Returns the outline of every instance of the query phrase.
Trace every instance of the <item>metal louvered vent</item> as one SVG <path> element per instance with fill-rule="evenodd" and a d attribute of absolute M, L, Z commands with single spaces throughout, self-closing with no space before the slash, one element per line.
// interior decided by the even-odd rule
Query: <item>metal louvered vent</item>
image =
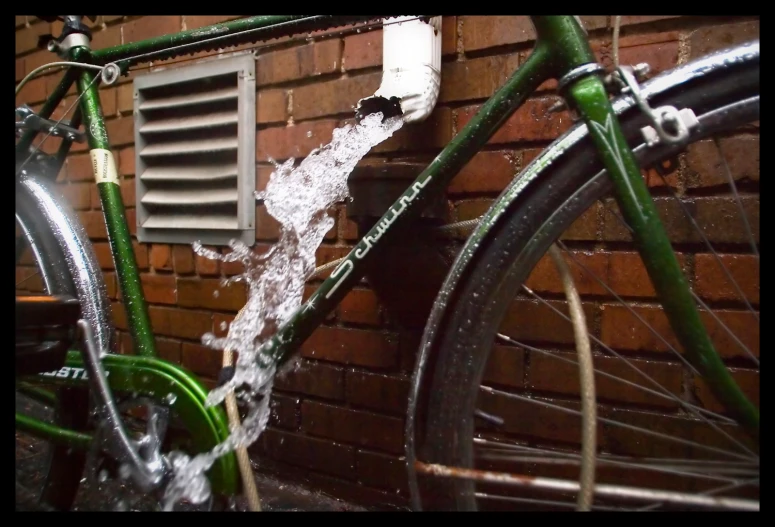
<path fill-rule="evenodd" d="M 137 206 L 137 237 L 140 242 L 189 243 L 197 241 L 210 245 L 223 245 L 236 238 L 250 245 L 254 244 L 255 222 L 255 63 L 252 53 L 149 74 L 134 80 L 134 99 Z"/>

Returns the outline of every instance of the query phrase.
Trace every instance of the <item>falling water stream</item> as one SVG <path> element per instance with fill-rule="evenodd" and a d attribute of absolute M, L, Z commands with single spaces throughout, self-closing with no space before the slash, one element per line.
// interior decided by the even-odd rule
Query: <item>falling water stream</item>
<path fill-rule="evenodd" d="M 235 390 L 239 399 L 247 405 L 248 413 L 241 426 L 233 429 L 229 437 L 210 451 L 191 457 L 178 451 L 170 454 L 173 476 L 166 489 L 163 508 L 170 510 L 180 500 L 184 499 L 196 504 L 205 502 L 210 497 L 210 486 L 205 473 L 219 457 L 243 445 L 254 443 L 266 426 L 269 418 L 269 397 L 276 369 L 275 364 L 258 355 L 260 347 L 301 305 L 305 282 L 315 269 L 315 252 L 335 221 L 327 212 L 332 206 L 348 197 L 347 178 L 360 160 L 375 146 L 387 139 L 403 125 L 402 117 L 393 117 L 383 120 L 383 113 L 375 113 L 365 117 L 359 124 L 350 125 L 334 130 L 332 142 L 313 151 L 297 167 L 293 158 L 276 165 L 264 193 L 256 193 L 256 199 L 263 199 L 267 212 L 280 223 L 280 239 L 267 253 L 257 254 L 246 244 L 233 239 L 229 254 L 221 254 L 194 243 L 194 252 L 210 259 L 226 262 L 242 262 L 245 272 L 221 281 L 223 287 L 235 282 L 246 282 L 248 290 L 248 301 L 228 328 L 227 336 L 219 338 L 209 332 L 202 337 L 203 344 L 215 350 L 229 350 L 238 353 L 233 378 L 210 392 L 205 403 L 209 406 L 220 404 L 231 390 Z"/>

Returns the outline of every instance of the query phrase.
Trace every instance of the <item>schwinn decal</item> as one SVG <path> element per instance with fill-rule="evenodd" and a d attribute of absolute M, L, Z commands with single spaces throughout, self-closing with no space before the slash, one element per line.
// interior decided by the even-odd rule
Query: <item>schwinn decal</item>
<path fill-rule="evenodd" d="M 70 367 L 63 367 L 58 370 L 50 372 L 43 372 L 38 374 L 38 375 L 50 377 L 77 379 L 87 380 L 88 376 L 87 372 L 84 368 Z M 105 373 L 107 377 L 110 372 L 106 370 Z"/>
<path fill-rule="evenodd" d="M 360 260 L 364 258 L 395 221 L 406 209 L 409 204 L 415 200 L 421 190 L 429 183 L 432 178 L 428 177 L 422 182 L 415 182 L 412 186 L 412 193 L 408 195 L 399 197 L 398 208 L 391 207 L 388 212 L 392 212 L 392 216 L 382 219 L 377 226 L 377 231 L 375 235 L 366 235 L 359 243 L 354 252 L 354 256 Z M 354 267 L 354 262 L 346 258 L 331 274 L 331 278 L 340 278 L 325 296 L 326 299 L 330 298 L 351 272 Z"/>

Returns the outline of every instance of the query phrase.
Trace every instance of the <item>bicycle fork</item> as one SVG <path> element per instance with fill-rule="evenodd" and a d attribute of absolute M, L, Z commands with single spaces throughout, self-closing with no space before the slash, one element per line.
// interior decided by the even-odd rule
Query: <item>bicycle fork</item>
<path fill-rule="evenodd" d="M 615 198 L 626 222 L 632 231 L 633 238 L 670 323 L 690 363 L 708 382 L 714 394 L 732 413 L 734 417 L 758 444 L 759 430 L 759 411 L 746 397 L 734 380 L 716 351 L 703 324 L 697 307 L 634 155 L 626 140 L 608 97 L 603 81 L 596 75 L 590 74 L 601 68 L 588 64 L 577 68 L 566 75 L 569 81 L 560 85 L 569 104 L 576 109 L 590 130 L 590 136 L 613 183 Z M 693 116 L 692 111 L 665 107 L 652 111 L 640 96 L 636 82 L 629 70 L 620 67 L 619 74 L 629 88 L 640 108 L 647 113 L 654 127 L 648 130 L 648 147 L 660 142 L 683 142 L 688 138 Z M 671 124 L 672 131 L 667 129 L 662 124 Z"/>

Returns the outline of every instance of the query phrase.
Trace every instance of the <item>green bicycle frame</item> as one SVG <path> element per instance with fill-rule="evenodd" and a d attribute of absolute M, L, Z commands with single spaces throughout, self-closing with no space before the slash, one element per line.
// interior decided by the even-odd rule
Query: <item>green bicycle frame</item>
<path fill-rule="evenodd" d="M 365 272 L 378 247 L 388 244 L 421 213 L 429 198 L 442 190 L 471 158 L 545 80 L 558 79 L 582 66 L 596 63 L 583 28 L 573 16 L 533 16 L 537 37 L 533 52 L 396 201 L 312 295 L 262 348 L 262 359 L 283 362 L 312 333 Z M 634 233 L 634 239 L 671 324 L 689 360 L 709 382 L 715 394 L 758 441 L 759 411 L 747 400 L 714 349 L 634 157 L 624 137 L 600 77 L 589 74 L 568 83 L 563 94 L 586 122 L 599 155 L 613 182 L 616 200 Z M 263 38 L 316 30 L 368 20 L 379 17 L 287 16 L 257 16 L 96 51 L 80 48 L 71 49 L 71 60 L 95 64 L 116 63 L 124 72 L 130 65 L 149 60 L 175 57 L 179 52 L 167 48 L 177 47 L 187 54 L 213 47 L 211 41 L 220 38 L 219 47 Z M 122 296 L 127 307 L 127 319 L 138 355 L 154 357 L 155 347 L 118 186 L 109 180 L 98 183 Z M 83 70 L 75 74 L 71 68 L 41 110 L 42 117 L 48 117 L 74 81 L 81 95 L 80 110 L 92 152 L 110 152 L 93 71 Z M 24 151 L 31 143 L 35 133 L 24 135 L 16 150 Z M 69 144 L 64 142 L 57 159 L 63 159 Z"/>

